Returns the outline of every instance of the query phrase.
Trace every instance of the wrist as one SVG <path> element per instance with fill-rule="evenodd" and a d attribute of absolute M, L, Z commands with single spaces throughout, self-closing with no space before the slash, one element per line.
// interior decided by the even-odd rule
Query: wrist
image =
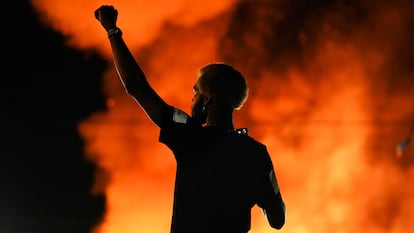
<path fill-rule="evenodd" d="M 108 38 L 111 38 L 115 36 L 122 36 L 122 32 L 120 28 L 116 27 L 114 28 L 113 28 L 107 31 Z"/>

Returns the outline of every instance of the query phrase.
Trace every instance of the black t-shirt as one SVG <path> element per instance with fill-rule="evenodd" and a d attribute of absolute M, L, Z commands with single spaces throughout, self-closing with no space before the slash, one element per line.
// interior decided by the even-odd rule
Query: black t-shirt
<path fill-rule="evenodd" d="M 246 233 L 250 230 L 251 208 L 256 204 L 263 208 L 279 208 L 280 202 L 277 198 L 279 192 L 276 180 L 274 175 L 272 162 L 265 146 L 247 135 L 247 129 L 242 129 L 229 131 L 212 127 L 203 127 L 192 122 L 191 117 L 179 110 L 171 108 L 169 112 L 165 115 L 160 134 L 159 141 L 165 144 L 173 151 L 177 164 L 171 233 Z"/>

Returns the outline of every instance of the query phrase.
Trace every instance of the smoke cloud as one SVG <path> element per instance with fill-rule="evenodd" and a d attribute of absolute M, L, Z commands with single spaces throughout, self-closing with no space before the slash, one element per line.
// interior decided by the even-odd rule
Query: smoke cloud
<path fill-rule="evenodd" d="M 409 146 L 400 157 L 396 156 L 395 149 L 398 142 L 405 139 L 414 116 L 414 53 L 411 42 L 414 38 L 411 28 L 414 22 L 414 4 L 406 0 L 399 0 L 383 3 L 368 1 L 215 1 L 203 4 L 192 1 L 112 1 L 119 11 L 119 25 L 153 87 L 172 105 L 189 110 L 193 86 L 197 68 L 209 62 L 218 60 L 230 63 L 244 73 L 250 86 L 249 100 L 236 115 L 236 127 L 248 127 L 251 135 L 267 145 L 273 160 L 287 208 L 287 225 L 280 231 L 293 233 L 322 232 L 406 233 L 414 231 L 414 224 L 411 219 L 414 212 L 414 186 L 410 185 L 414 180 L 414 146 Z M 97 113 L 78 127 L 87 145 L 85 149 L 89 159 L 106 171 L 97 175 L 93 192 L 106 194 L 108 207 L 105 219 L 96 229 L 96 233 L 135 232 L 163 233 L 169 230 L 172 204 L 175 162 L 170 151 L 158 142 L 158 131 L 121 87 L 113 67 L 109 67 L 104 78 L 109 110 Z M 87 49 L 96 48 L 111 60 L 109 45 L 105 33 L 93 17 L 93 11 L 102 3 L 98 2 L 33 0 L 43 22 L 69 36 L 71 40 L 68 45 Z M 255 207 L 251 233 L 268 231 L 269 227 Z"/>

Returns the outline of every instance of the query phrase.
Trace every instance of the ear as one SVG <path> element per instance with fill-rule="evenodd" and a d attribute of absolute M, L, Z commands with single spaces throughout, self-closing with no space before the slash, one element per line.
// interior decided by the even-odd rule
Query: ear
<path fill-rule="evenodd" d="M 204 99 L 203 107 L 204 106 L 205 107 L 212 103 L 213 101 L 213 100 L 212 96 L 206 96 Z"/>

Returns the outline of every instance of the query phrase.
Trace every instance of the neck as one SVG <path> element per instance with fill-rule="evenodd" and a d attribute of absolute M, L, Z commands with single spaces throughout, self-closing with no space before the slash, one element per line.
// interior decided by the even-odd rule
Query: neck
<path fill-rule="evenodd" d="M 233 118 L 233 111 L 232 109 L 224 108 L 209 108 L 208 111 L 207 122 L 206 126 L 213 126 L 226 129 L 234 129 Z"/>

